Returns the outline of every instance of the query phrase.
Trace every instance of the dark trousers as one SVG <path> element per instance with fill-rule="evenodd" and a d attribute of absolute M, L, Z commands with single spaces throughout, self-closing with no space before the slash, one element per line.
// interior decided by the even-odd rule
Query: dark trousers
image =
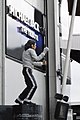
<path fill-rule="evenodd" d="M 32 73 L 32 69 L 24 67 L 22 72 L 24 76 L 25 82 L 27 86 L 26 87 L 19 96 L 20 99 L 23 100 L 26 98 L 29 100 L 31 100 L 31 99 L 33 96 L 37 88 L 37 85 L 34 77 Z"/>

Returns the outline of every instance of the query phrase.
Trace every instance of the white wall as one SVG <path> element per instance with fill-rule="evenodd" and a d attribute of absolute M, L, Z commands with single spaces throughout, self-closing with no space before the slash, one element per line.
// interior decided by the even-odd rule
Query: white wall
<path fill-rule="evenodd" d="M 4 60 L 6 60 L 5 67 L 6 70 L 5 75 L 5 104 L 15 104 L 14 100 L 15 100 L 24 88 L 26 87 L 22 73 L 22 64 L 15 62 L 7 58 Z M 45 103 L 46 99 L 45 100 L 46 95 L 45 90 L 46 84 L 45 77 L 43 73 L 36 70 L 34 70 L 33 73 L 37 82 L 38 87 L 36 91 L 32 100 L 32 101 L 37 103 L 38 104 L 43 105 Z"/>
<path fill-rule="evenodd" d="M 70 91 L 71 103 L 72 104 L 80 104 L 80 64 L 77 62 L 73 60 L 71 63 L 71 82 L 72 82 Z"/>
<path fill-rule="evenodd" d="M 62 0 L 61 7 L 61 18 L 62 32 L 62 40 L 68 40 L 69 28 L 69 19 L 68 6 L 67 0 Z"/>

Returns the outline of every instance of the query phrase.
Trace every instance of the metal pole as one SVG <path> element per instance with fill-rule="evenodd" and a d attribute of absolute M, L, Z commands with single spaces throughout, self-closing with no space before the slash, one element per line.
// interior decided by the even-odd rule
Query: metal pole
<path fill-rule="evenodd" d="M 0 105 L 3 105 L 5 101 L 5 0 L 0 0 Z"/>
<path fill-rule="evenodd" d="M 2 0 L 2 105 L 5 105 L 5 38 L 6 40 L 5 36 L 6 38 L 5 33 L 5 28 L 6 30 L 5 25 L 5 11 L 6 7 L 5 9 L 6 0 Z"/>
<path fill-rule="evenodd" d="M 66 89 L 66 83 L 68 70 L 69 63 L 70 57 L 71 43 L 71 39 L 73 31 L 74 22 L 76 10 L 77 2 L 77 0 L 74 0 L 72 12 L 72 14 L 70 26 L 68 40 L 67 47 L 67 51 L 65 63 L 63 77 L 62 90 L 62 94 L 65 95 Z"/>

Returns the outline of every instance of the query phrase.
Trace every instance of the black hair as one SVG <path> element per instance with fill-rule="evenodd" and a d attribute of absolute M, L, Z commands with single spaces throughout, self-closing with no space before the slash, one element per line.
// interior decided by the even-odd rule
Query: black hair
<path fill-rule="evenodd" d="M 29 40 L 25 45 L 24 47 L 25 51 L 30 48 L 32 48 L 31 44 L 32 45 L 35 45 L 36 42 L 33 40 Z"/>

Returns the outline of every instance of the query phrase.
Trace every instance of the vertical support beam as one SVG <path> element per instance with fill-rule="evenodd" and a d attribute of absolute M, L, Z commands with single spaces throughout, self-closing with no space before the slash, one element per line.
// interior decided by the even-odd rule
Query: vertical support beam
<path fill-rule="evenodd" d="M 60 58 L 61 60 L 60 53 L 60 44 L 62 37 L 62 30 L 61 26 L 62 28 L 61 23 L 61 2 L 58 0 L 55 2 L 55 7 L 54 5 L 55 9 L 55 37 L 56 35 L 55 40 L 55 51 L 56 55 L 55 53 L 56 61 L 56 71 L 61 70 L 61 63 L 62 65 Z M 61 81 L 59 77 L 61 77 L 56 75 L 56 91 L 57 93 L 61 93 Z"/>
<path fill-rule="evenodd" d="M 5 73 L 4 67 L 5 65 L 5 0 L 0 0 L 0 103 L 1 105 L 4 104 L 4 99 L 5 101 L 4 97 L 5 97 L 4 93 L 5 89 L 4 91 L 5 85 L 4 87 Z"/>
<path fill-rule="evenodd" d="M 47 0 L 47 6 L 48 22 L 48 45 L 50 50 L 49 51 L 49 113 L 50 117 L 49 115 L 50 119 L 48 120 L 54 120 L 54 116 L 56 101 L 54 97 L 56 92 L 56 68 L 58 69 L 60 65 L 60 61 L 59 63 L 60 60 L 58 58 L 58 53 L 59 55 L 58 49 L 55 49 L 55 47 L 57 48 L 58 43 L 57 39 L 58 41 L 58 36 L 59 36 L 57 28 L 57 0 Z M 57 59 L 59 60 L 57 63 Z M 55 45 L 56 43 L 56 47 Z M 57 57 L 56 55 L 57 53 Z"/>

